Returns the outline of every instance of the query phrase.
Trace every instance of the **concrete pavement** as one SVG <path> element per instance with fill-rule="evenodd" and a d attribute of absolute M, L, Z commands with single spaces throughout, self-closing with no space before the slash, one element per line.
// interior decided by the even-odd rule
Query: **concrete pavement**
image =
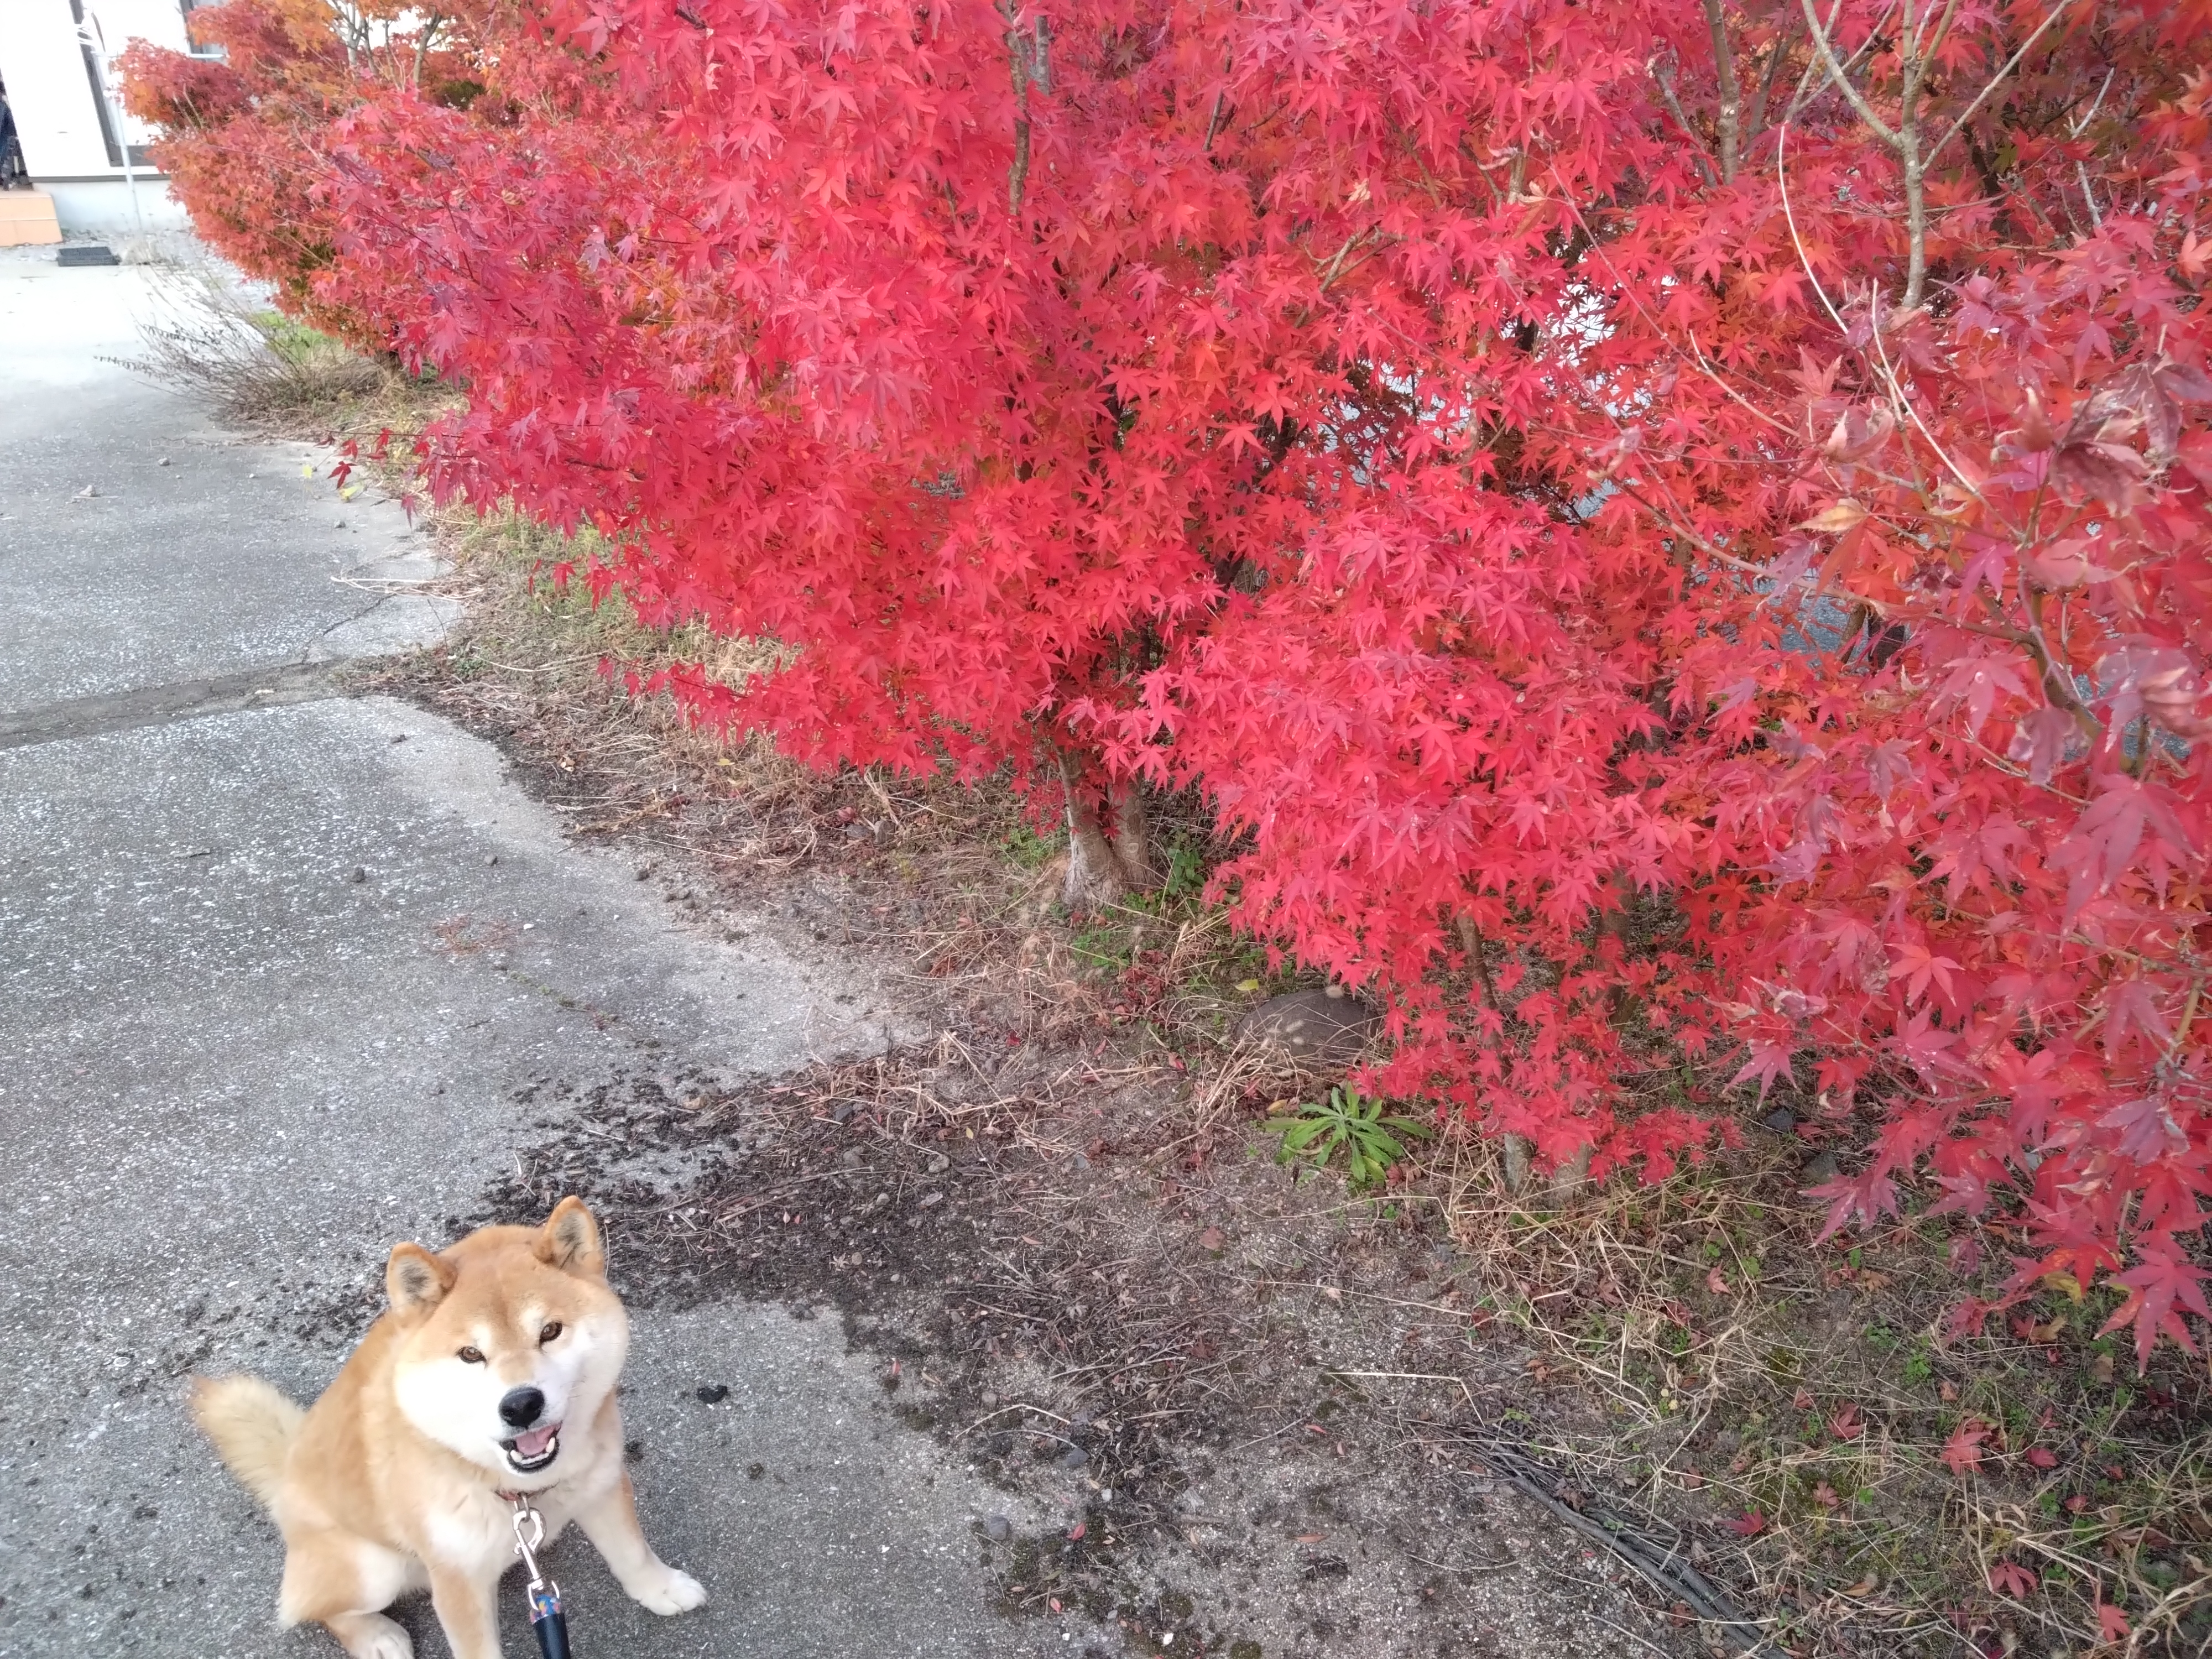
<path fill-rule="evenodd" d="M 434 567 L 395 504 L 336 501 L 309 451 L 222 433 L 198 407 L 100 360 L 130 353 L 148 282 L 140 268 L 58 270 L 39 252 L 0 257 L 0 1650 L 27 1659 L 105 1652 L 300 1658 L 337 1651 L 321 1632 L 275 1631 L 276 1536 L 183 1420 L 179 1399 L 191 1370 L 249 1366 L 308 1399 L 349 1347 L 392 1242 L 434 1241 L 572 1099 L 617 1078 L 772 1073 L 813 1057 L 880 1048 L 901 1017 L 861 970 L 760 926 L 738 942 L 690 929 L 617 860 L 570 846 L 483 744 L 405 704 L 331 696 L 300 665 L 426 640 L 444 623 L 440 602 L 409 593 Z M 556 1555 L 586 1653 L 1018 1656 L 1069 1651 L 1059 1630 L 1017 1629 L 992 1617 L 969 1523 L 1006 1505 L 889 1414 L 868 1362 L 849 1356 L 837 1323 L 735 1304 L 638 1316 L 628 1404 L 647 1526 L 664 1555 L 706 1583 L 707 1610 L 661 1621 L 628 1603 L 580 1539 Z M 426 1655 L 445 1650 L 421 1607 L 406 1614 Z"/>

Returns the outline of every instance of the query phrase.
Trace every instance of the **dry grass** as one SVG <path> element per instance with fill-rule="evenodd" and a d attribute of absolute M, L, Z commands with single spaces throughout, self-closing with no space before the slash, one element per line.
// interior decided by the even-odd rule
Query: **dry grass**
<path fill-rule="evenodd" d="M 334 429 L 366 424 L 373 430 L 388 416 L 420 418 L 422 392 L 395 366 L 360 356 L 336 341 L 287 319 L 213 271 L 162 268 L 153 274 L 156 313 L 140 325 L 144 353 L 123 365 L 171 388 L 206 398 L 223 419 L 250 428 Z"/>
<path fill-rule="evenodd" d="M 1496 1312 L 1539 1344 L 1539 1369 L 1595 1389 L 1614 1428 L 1562 1449 L 1653 1512 L 1746 1536 L 1735 1549 L 1792 1651 L 2198 1654 L 2212 1636 L 2212 1453 L 2203 1374 L 2167 1348 L 2139 1380 L 2126 1340 L 2095 1334 L 2118 1297 L 2096 1292 L 2077 1303 L 2057 1289 L 1978 1338 L 1945 1342 L 1944 1314 L 1961 1294 L 1993 1288 L 1945 1269 L 1941 1227 L 1908 1223 L 1846 1249 L 1814 1243 L 1820 1210 L 1800 1194 L 1799 1150 L 1790 1137 L 1756 1131 L 1757 1145 L 1650 1187 L 1624 1182 L 1581 1192 L 1556 1210 L 1535 1210 L 1508 1194 L 1497 1152 L 1465 1141 L 1450 1149 L 1443 1203 L 1453 1236 L 1497 1291 Z M 1990 1430 L 1976 1468 L 1956 1473 L 1942 1455 L 1956 1430 L 1977 1420 Z M 2099 1604 L 2125 1614 L 2128 1636 L 2104 1643 Z"/>

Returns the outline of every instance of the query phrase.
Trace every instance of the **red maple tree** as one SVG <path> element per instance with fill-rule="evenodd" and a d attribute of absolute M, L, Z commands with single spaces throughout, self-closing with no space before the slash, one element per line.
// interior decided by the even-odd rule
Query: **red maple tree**
<path fill-rule="evenodd" d="M 2025 1242 L 2003 1296 L 2118 1277 L 2141 1350 L 2206 1316 L 2200 1237 L 2212 1132 L 2206 1076 L 2212 436 L 2205 432 L 2210 4 L 1801 0 L 1655 9 L 1617 0 L 514 0 L 445 26 L 447 94 L 275 27 L 276 0 L 233 0 L 210 26 L 258 46 L 220 72 L 137 50 L 129 68 L 185 199 L 222 247 L 349 337 L 439 369 L 468 395 L 422 441 L 434 490 L 602 530 L 615 552 L 584 576 L 646 616 L 783 641 L 792 665 L 738 691 L 682 674 L 672 687 L 702 718 L 759 726 L 809 759 L 1011 775 L 1069 809 L 1075 902 L 1148 880 L 1143 790 L 1201 790 L 1235 849 L 1216 878 L 1238 921 L 1389 1005 L 1396 1042 L 1381 1080 L 1565 1158 L 1661 1170 L 1712 1134 L 1729 1085 L 1792 1086 L 1816 1118 L 1863 1126 L 1863 1164 L 1822 1188 L 1832 1227 L 1897 1212 L 1903 1182 L 1932 1182 L 1934 1212 L 2002 1213 Z"/>

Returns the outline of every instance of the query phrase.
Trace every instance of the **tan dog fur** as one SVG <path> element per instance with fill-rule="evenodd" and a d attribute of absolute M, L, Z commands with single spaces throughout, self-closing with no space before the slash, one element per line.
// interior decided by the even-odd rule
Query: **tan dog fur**
<path fill-rule="evenodd" d="M 548 1542 L 573 1519 L 592 1541 L 625 1590 L 643 1606 L 666 1615 L 701 1605 L 705 1593 L 692 1578 L 659 1561 L 636 1521 L 615 1389 L 629 1344 L 626 1312 L 607 1284 L 599 1228 L 580 1200 L 568 1197 L 541 1227 L 485 1227 L 434 1255 L 411 1243 L 393 1249 L 386 1270 L 389 1304 L 324 1395 L 306 1412 L 258 1379 L 241 1376 L 196 1381 L 192 1413 L 234 1471 L 271 1512 L 288 1549 L 278 1606 L 283 1625 L 319 1620 L 356 1659 L 411 1659 L 410 1638 L 381 1611 L 403 1593 L 427 1586 L 456 1659 L 501 1659 L 495 1598 L 499 1577 L 515 1561 L 510 1509 L 501 1491 L 526 1491 L 544 1516 Z M 560 1423 L 550 1464 L 523 1474 L 512 1464 L 499 1402 L 510 1389 L 538 1388 L 546 1401 L 538 1423 Z"/>

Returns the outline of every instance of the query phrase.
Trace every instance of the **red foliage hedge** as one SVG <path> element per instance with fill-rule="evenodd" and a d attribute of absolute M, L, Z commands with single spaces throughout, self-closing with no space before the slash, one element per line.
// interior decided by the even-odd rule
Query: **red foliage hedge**
<path fill-rule="evenodd" d="M 1970 1264 L 1987 1226 L 2015 1242 L 2009 1295 L 2116 1277 L 2142 1351 L 2205 1315 L 2201 1229 L 2212 1133 L 2206 1074 L 2212 438 L 2205 433 L 2211 4 L 1969 0 L 1904 12 L 1865 0 L 1651 6 L 1625 0 L 513 0 L 434 43 L 400 38 L 343 66 L 271 0 L 235 0 L 212 15 L 234 55 L 223 76 L 138 49 L 131 83 L 204 230 L 314 319 L 452 377 L 468 398 L 423 444 L 434 489 L 602 529 L 620 551 L 588 577 L 659 617 L 788 641 L 793 666 L 734 696 L 692 676 L 675 688 L 702 717 L 757 724 L 809 759 L 1012 774 L 1087 809 L 1143 782 L 1200 789 L 1238 849 L 1218 878 L 1240 922 L 1389 1003 L 1398 1042 L 1383 1080 L 1541 1148 L 1656 1170 L 1705 1143 L 1731 1086 L 1794 1086 L 1815 1127 L 1869 1148 L 1825 1188 L 1832 1224 L 1877 1222 L 1925 1182 Z"/>

